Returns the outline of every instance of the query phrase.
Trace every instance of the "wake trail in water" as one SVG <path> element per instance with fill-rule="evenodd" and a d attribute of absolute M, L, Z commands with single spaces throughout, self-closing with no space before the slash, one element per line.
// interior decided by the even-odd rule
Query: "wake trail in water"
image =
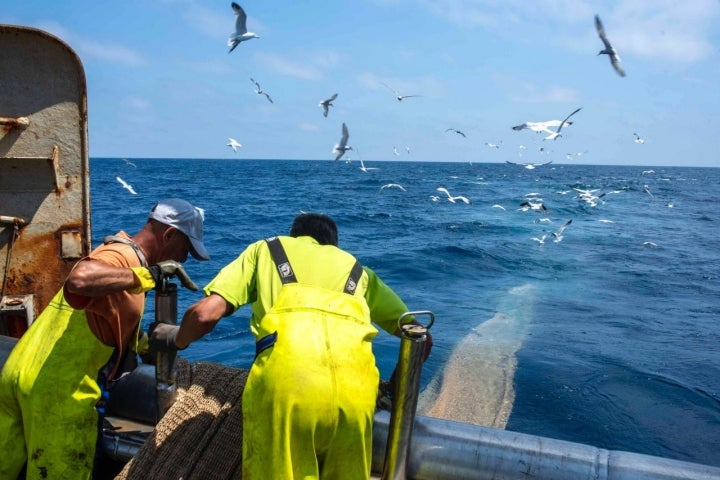
<path fill-rule="evenodd" d="M 496 313 L 492 318 L 477 325 L 455 347 L 442 371 L 433 378 L 419 397 L 417 413 L 426 416 L 496 428 L 505 428 L 512 410 L 515 397 L 513 381 L 517 365 L 516 353 L 524 341 L 532 316 L 535 287 L 529 283 L 521 286 L 511 288 L 498 304 Z"/>

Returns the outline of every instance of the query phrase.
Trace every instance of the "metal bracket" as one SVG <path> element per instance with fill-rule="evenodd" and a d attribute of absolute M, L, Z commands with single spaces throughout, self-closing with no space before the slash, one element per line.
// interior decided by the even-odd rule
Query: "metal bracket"
<path fill-rule="evenodd" d="M 426 325 L 419 324 L 425 330 L 423 331 L 428 331 L 434 323 L 434 314 L 430 311 L 415 311 L 411 312 L 406 312 L 401 315 L 398 319 L 398 329 L 402 332 L 406 331 L 403 327 L 409 325 L 402 322 L 404 318 L 411 316 L 415 317 L 422 316 L 429 316 L 429 323 Z"/>

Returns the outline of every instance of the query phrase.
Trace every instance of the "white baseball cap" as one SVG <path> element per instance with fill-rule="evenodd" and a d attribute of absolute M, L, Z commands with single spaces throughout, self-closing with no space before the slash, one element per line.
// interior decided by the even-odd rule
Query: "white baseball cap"
<path fill-rule="evenodd" d="M 210 257 L 203 244 L 203 232 L 204 210 L 184 200 L 177 198 L 168 198 L 158 202 L 153 208 L 150 213 L 149 218 L 154 219 L 166 225 L 174 227 L 187 236 L 191 243 L 191 248 L 190 252 L 195 259 L 200 260 L 209 260 Z"/>

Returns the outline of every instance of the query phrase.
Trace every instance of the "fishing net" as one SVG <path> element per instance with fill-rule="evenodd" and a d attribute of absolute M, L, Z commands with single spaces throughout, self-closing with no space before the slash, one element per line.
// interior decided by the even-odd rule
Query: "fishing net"
<path fill-rule="evenodd" d="M 249 370 L 227 367 L 216 363 L 200 362 L 192 363 L 178 357 L 178 398 L 158 424 L 153 432 L 134 458 L 125 466 L 115 480 L 154 479 L 241 479 L 242 427 L 241 398 Z"/>

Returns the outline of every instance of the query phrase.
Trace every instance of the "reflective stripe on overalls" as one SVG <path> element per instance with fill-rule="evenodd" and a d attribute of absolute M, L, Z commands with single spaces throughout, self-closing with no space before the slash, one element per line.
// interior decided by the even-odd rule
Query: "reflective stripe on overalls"
<path fill-rule="evenodd" d="M 259 338 L 258 353 L 250 371 L 243 398 L 243 479 L 343 478 L 352 480 L 369 478 L 372 450 L 372 424 L 379 376 L 370 342 L 377 332 L 370 322 L 369 310 L 362 297 L 356 298 L 352 294 L 363 272 L 357 261 L 346 284 L 345 293 L 297 283 L 290 264 L 279 241 L 270 239 L 268 243 L 284 285 L 272 307 L 261 321 L 264 330 L 274 332 L 274 342 Z"/>

